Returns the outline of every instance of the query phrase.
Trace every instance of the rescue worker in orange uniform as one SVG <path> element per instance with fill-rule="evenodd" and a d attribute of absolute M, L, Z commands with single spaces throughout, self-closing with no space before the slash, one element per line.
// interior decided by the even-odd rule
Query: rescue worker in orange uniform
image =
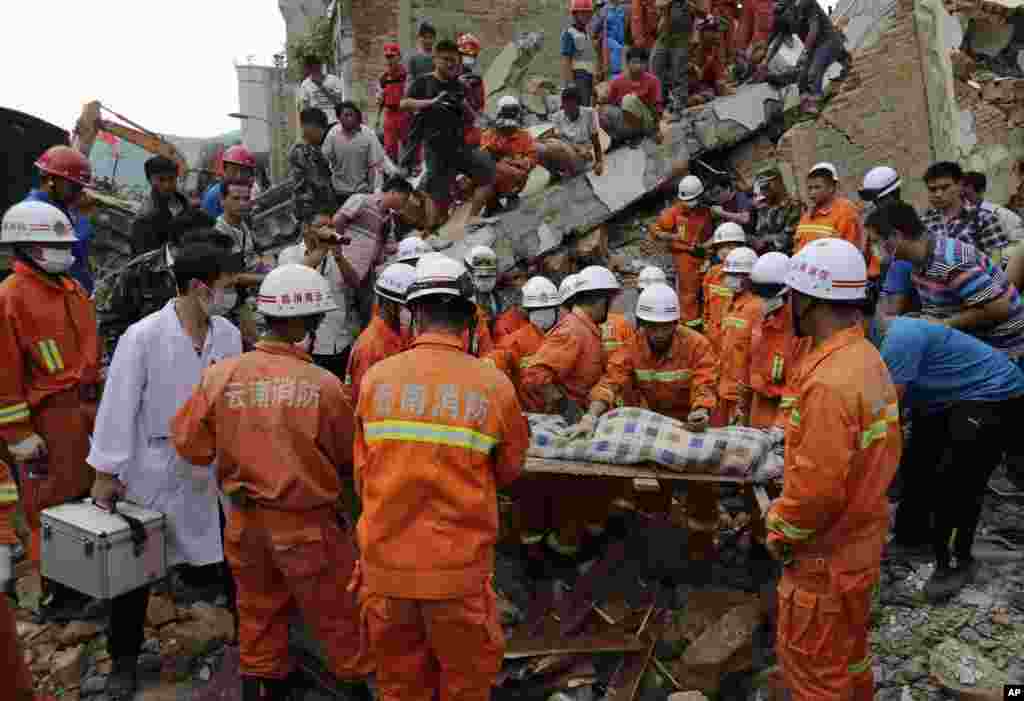
<path fill-rule="evenodd" d="M 871 701 L 875 695 L 868 635 L 872 595 L 880 580 L 880 562 L 889 527 L 889 504 L 886 493 L 900 459 L 902 443 L 897 394 L 883 360 L 864 335 L 862 306 L 866 301 L 867 268 L 861 252 L 848 241 L 825 239 L 810 243 L 792 259 L 786 281 L 791 291 L 795 335 L 811 337 L 813 346 L 802 362 L 798 403 L 786 427 L 784 487 L 781 496 L 773 502 L 766 517 L 767 547 L 774 557 L 786 563 L 779 585 L 776 649 L 783 678 L 794 701 Z"/>
<path fill-rule="evenodd" d="M 710 266 L 703 276 L 703 331 L 717 353 L 721 348 L 721 322 L 731 306 L 734 295 L 733 290 L 724 284 L 725 274 L 723 270 L 725 260 L 732 251 L 746 244 L 746 235 L 741 226 L 732 222 L 726 222 L 717 226 L 711 242 L 711 249 L 714 259 L 719 262 Z"/>
<path fill-rule="evenodd" d="M 405 94 L 408 73 L 402 61 L 400 44 L 395 43 L 385 43 L 383 49 L 387 67 L 379 79 L 380 91 L 378 99 L 378 110 L 384 110 L 383 129 L 384 133 L 383 146 L 391 161 L 398 162 L 402 146 L 407 139 L 411 122 L 408 112 L 401 111 L 399 105 Z"/>
<path fill-rule="evenodd" d="M 530 133 L 521 127 L 522 121 L 522 107 L 515 96 L 506 95 L 499 100 L 495 122 L 495 128 L 485 130 L 482 137 L 481 150 L 491 156 L 496 163 L 495 199 L 506 197 L 508 207 L 517 200 L 519 194 L 525 186 L 531 170 L 537 165 L 539 156 L 536 143 Z"/>
<path fill-rule="evenodd" d="M 725 275 L 724 283 L 734 291 L 734 298 L 728 312 L 722 321 L 721 350 L 721 376 L 719 388 L 720 409 L 714 425 L 747 425 L 750 410 L 751 392 L 749 385 L 749 367 L 751 360 L 751 336 L 754 324 L 763 311 L 763 300 L 751 291 L 750 275 L 758 258 L 753 249 L 742 247 L 731 252 L 723 267 Z"/>
<path fill-rule="evenodd" d="M 465 129 L 465 143 L 469 146 L 477 147 L 481 146 L 482 132 L 479 125 L 486 106 L 486 87 L 482 77 L 477 71 L 478 65 L 478 59 L 482 46 L 480 41 L 473 34 L 465 33 L 458 37 L 456 42 L 462 63 L 459 79 L 466 89 L 466 107 L 471 108 L 464 111 Z"/>
<path fill-rule="evenodd" d="M 67 274 L 74 261 L 72 246 L 77 242 L 70 219 L 56 207 L 42 202 L 26 201 L 13 206 L 4 214 L 0 242 L 13 245 L 15 260 L 12 273 L 0 286 L 0 351 L 6 367 L 0 377 L 0 438 L 6 446 L 6 459 L 20 474 L 21 496 L 26 522 L 32 534 L 28 557 L 38 567 L 41 556 L 41 512 L 47 508 L 88 495 L 95 474 L 85 461 L 97 408 L 100 356 L 96 314 L 93 305 L 83 287 Z M 84 602 L 82 595 L 44 578 L 44 604 L 40 613 L 47 619 L 66 617 Z"/>
<path fill-rule="evenodd" d="M 510 305 L 501 312 L 492 324 L 492 339 L 497 346 L 504 339 L 530 324 L 526 311 L 522 306 L 522 288 L 530 278 L 524 265 L 519 265 L 504 277 L 506 284 L 519 288 L 520 292 L 519 303 Z"/>
<path fill-rule="evenodd" d="M 676 272 L 676 288 L 680 301 L 682 323 L 692 328 L 699 328 L 702 322 L 699 296 L 702 284 L 702 271 L 705 255 L 705 245 L 712 236 L 712 215 L 710 209 L 701 200 L 705 187 L 697 176 L 687 175 L 680 183 L 678 193 L 679 203 L 663 212 L 649 230 L 651 239 L 667 243 L 673 256 Z"/>
<path fill-rule="evenodd" d="M 270 331 L 249 353 L 222 361 L 207 369 L 199 386 L 171 422 L 174 446 L 181 457 L 198 466 L 215 462 L 220 488 L 231 503 L 224 535 L 224 552 L 237 586 L 242 701 L 258 701 L 263 691 L 271 699 L 284 699 L 291 692 L 293 664 L 289 654 L 289 624 L 297 610 L 325 650 L 333 675 L 361 699 L 370 697 L 363 678 L 373 670 L 361 648 L 359 615 L 355 595 L 346 590 L 356 561 L 355 545 L 341 518 L 342 479 L 351 470 L 354 415 L 340 379 L 312 363 L 310 355 L 300 346 L 318 327 L 324 314 L 337 308 L 326 280 L 315 270 L 297 263 L 278 267 L 267 275 L 259 290 L 258 309 L 265 317 Z"/>
<path fill-rule="evenodd" d="M 405 263 L 392 263 L 381 272 L 375 283 L 377 309 L 368 326 L 358 337 L 349 358 L 346 379 L 352 405 L 357 404 L 362 380 L 369 368 L 382 360 L 405 350 L 407 346 L 402 337 L 403 317 L 407 312 L 405 305 L 405 294 L 415 278 L 415 268 Z"/>
<path fill-rule="evenodd" d="M 763 313 L 754 319 L 751 340 L 748 385 L 752 393 L 748 425 L 754 428 L 767 429 L 780 424 L 780 405 L 788 380 L 794 376 L 797 341 L 793 333 L 792 314 L 784 282 L 789 269 L 789 257 L 780 252 L 769 252 L 759 257 L 751 273 L 752 292 L 763 300 Z"/>
<path fill-rule="evenodd" d="M 561 414 L 571 424 L 576 423 L 589 405 L 589 393 L 604 374 L 606 360 L 600 327 L 608 318 L 608 311 L 621 286 L 609 269 L 599 266 L 589 266 L 573 276 L 562 302 L 573 307 L 547 335 L 528 367 L 521 371 L 520 390 L 525 410 L 533 412 Z M 605 485 L 596 480 L 579 480 L 570 476 L 546 475 L 529 478 L 518 485 L 523 531 L 522 541 L 530 564 L 537 564 L 551 557 L 574 559 L 580 555 L 586 531 L 596 536 L 601 532 L 611 503 L 617 495 L 613 485 Z M 541 543 L 547 546 L 546 552 L 540 547 Z"/>
<path fill-rule="evenodd" d="M 19 641 L 15 618 L 8 598 L 5 594 L 13 580 L 13 568 L 12 547 L 19 542 L 15 529 L 15 513 L 18 501 L 17 487 L 7 463 L 0 461 L 0 670 L 4 670 L 4 684 L 14 687 L 12 701 L 33 701 L 33 678 L 25 662 L 24 654 Z"/>
<path fill-rule="evenodd" d="M 356 487 L 364 507 L 357 528 L 361 560 L 351 588 L 359 588 L 364 626 L 377 667 L 376 684 L 380 701 L 432 701 L 436 699 L 487 701 L 504 657 L 504 642 L 492 582 L 498 527 L 497 489 L 510 483 L 520 475 L 529 443 L 529 430 L 510 381 L 494 368 L 463 353 L 460 339 L 473 315 L 473 284 L 463 264 L 439 254 L 419 260 L 416 280 L 406 296 L 419 332 L 410 351 L 377 363 L 365 376 L 357 412 L 354 446 Z"/>
<path fill-rule="evenodd" d="M 527 325 L 502 339 L 495 350 L 485 358 L 509 376 L 518 391 L 520 384 L 519 378 L 521 370 L 527 368 L 532 363 L 533 357 L 543 343 L 546 333 L 557 324 L 560 298 L 557 289 L 551 281 L 541 276 L 536 276 L 527 281 L 522 290 L 522 306 L 528 315 Z"/>
<path fill-rule="evenodd" d="M 807 177 L 807 190 L 812 206 L 804 212 L 797 227 L 794 243 L 794 253 L 799 253 L 809 242 L 823 238 L 838 238 L 848 241 L 864 254 L 866 242 L 860 219 L 860 214 L 851 201 L 837 194 L 839 182 L 838 171 L 832 163 L 822 162 L 812 167 Z"/>

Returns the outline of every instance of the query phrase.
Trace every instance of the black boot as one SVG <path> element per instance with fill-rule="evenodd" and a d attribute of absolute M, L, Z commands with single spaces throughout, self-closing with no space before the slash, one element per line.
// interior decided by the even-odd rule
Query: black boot
<path fill-rule="evenodd" d="M 262 701 L 261 693 L 263 680 L 257 677 L 241 675 L 241 688 L 242 692 L 241 701 Z"/>
<path fill-rule="evenodd" d="M 111 673 L 106 679 L 105 693 L 110 701 L 126 701 L 133 698 L 138 687 L 137 670 L 137 657 L 126 657 L 114 658 Z"/>
<path fill-rule="evenodd" d="M 293 677 L 290 676 L 284 679 L 262 679 L 263 684 L 266 694 L 265 701 L 291 701 L 292 695 L 295 685 Z"/>

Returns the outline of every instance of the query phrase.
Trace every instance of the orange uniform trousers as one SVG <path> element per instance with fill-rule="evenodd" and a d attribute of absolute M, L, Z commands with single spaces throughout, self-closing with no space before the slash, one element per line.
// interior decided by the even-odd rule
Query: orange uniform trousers
<path fill-rule="evenodd" d="M 826 561 L 820 560 L 798 560 L 785 568 L 778 587 L 778 614 L 776 630 L 776 651 L 784 682 L 791 694 L 792 701 L 872 701 L 874 697 L 874 678 L 870 660 L 869 630 L 872 601 L 880 575 L 878 568 L 855 575 L 859 585 L 845 591 L 838 591 L 831 583 Z"/>
<path fill-rule="evenodd" d="M 501 667 L 505 646 L 496 606 L 496 596 L 488 581 L 479 593 L 454 599 L 434 600 L 396 598 L 373 594 L 364 588 L 362 595 L 362 620 L 371 652 L 377 662 L 376 682 L 379 701 L 489 701 L 492 686 Z"/>
<path fill-rule="evenodd" d="M 281 680 L 293 670 L 289 654 L 289 623 L 297 609 L 317 640 L 323 645 L 335 677 L 341 680 L 357 680 L 373 670 L 361 643 L 358 604 L 355 594 L 346 591 L 358 556 L 351 534 L 339 527 L 337 510 L 331 506 L 312 511 L 283 511 L 250 504 L 230 508 L 224 538 L 225 555 L 236 582 L 239 625 L 240 666 L 242 675 Z"/>
<path fill-rule="evenodd" d="M 23 653 L 17 635 L 16 622 L 7 597 L 0 594 L 0 671 L 5 685 L 13 687 L 12 701 L 31 701 L 33 697 L 33 678 L 24 660 Z"/>
<path fill-rule="evenodd" d="M 681 322 L 689 327 L 702 320 L 701 308 L 699 298 L 703 280 L 702 270 L 704 262 L 702 258 L 683 252 L 673 253 L 674 264 L 676 268 L 676 284 L 680 307 Z"/>
<path fill-rule="evenodd" d="M 768 429 L 779 424 L 780 397 L 774 397 L 753 392 L 751 400 L 751 405 L 749 421 L 750 428 Z"/>
<path fill-rule="evenodd" d="M 46 441 L 48 476 L 44 479 L 28 479 L 26 475 L 21 474 L 20 497 L 27 525 L 31 532 L 29 559 L 38 566 L 41 559 L 41 512 L 48 508 L 87 496 L 94 480 L 94 470 L 85 462 L 90 448 L 89 437 L 93 429 L 97 408 L 95 402 L 82 402 L 77 388 L 49 396 L 31 412 L 33 429 Z"/>

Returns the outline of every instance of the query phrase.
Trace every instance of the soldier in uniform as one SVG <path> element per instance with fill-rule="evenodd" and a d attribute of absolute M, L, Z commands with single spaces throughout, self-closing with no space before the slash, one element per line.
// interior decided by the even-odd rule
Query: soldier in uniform
<path fill-rule="evenodd" d="M 792 255 L 794 236 L 802 214 L 802 203 L 789 195 L 778 167 L 771 166 L 762 170 L 757 174 L 754 185 L 754 201 L 756 212 L 756 221 L 753 234 L 748 243 L 759 255 L 774 251 Z"/>

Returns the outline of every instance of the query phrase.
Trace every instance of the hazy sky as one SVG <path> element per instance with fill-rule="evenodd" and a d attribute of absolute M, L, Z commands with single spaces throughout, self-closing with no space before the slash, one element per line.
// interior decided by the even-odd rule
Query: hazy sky
<path fill-rule="evenodd" d="M 213 136 L 239 127 L 239 122 L 225 115 L 238 109 L 238 89 L 234 63 L 246 63 L 251 55 L 255 63 L 271 66 L 273 53 L 283 50 L 286 29 L 276 0 L 133 0 L 0 0 L 0 66 L 4 66 L 0 87 L 0 105 L 29 113 L 70 130 L 86 102 L 96 99 L 148 129 L 162 133 L 196 137 Z"/>

